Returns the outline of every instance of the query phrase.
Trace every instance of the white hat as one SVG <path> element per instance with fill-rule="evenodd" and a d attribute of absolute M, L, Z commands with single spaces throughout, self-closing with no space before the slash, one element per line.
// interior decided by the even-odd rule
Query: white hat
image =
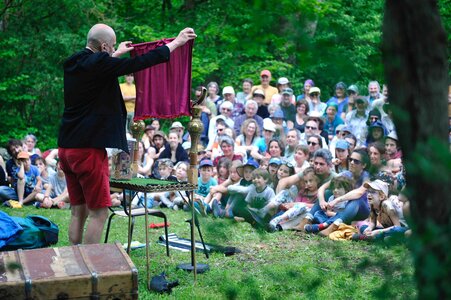
<path fill-rule="evenodd" d="M 396 141 L 399 141 L 397 134 L 394 130 L 390 132 L 385 138 L 389 138 Z"/>
<path fill-rule="evenodd" d="M 176 121 L 177 122 L 173 122 L 170 128 L 170 129 L 177 128 L 183 128 L 184 130 L 184 127 L 180 122 Z"/>
<path fill-rule="evenodd" d="M 256 89 L 253 93 L 253 95 L 263 95 L 261 96 L 265 97 L 265 95 L 264 91 L 260 89 Z"/>
<path fill-rule="evenodd" d="M 235 92 L 233 87 L 231 86 L 225 86 L 223 89 L 222 95 L 223 93 L 223 95 L 227 94 L 231 94 L 235 95 Z"/>
<path fill-rule="evenodd" d="M 267 118 L 266 117 L 263 121 L 263 129 L 266 130 L 274 132 L 276 132 L 276 130 L 275 125 L 271 119 Z"/>
<path fill-rule="evenodd" d="M 321 90 L 317 87 L 311 87 L 309 91 L 309 94 L 311 94 L 315 92 L 319 93 L 320 94 L 321 94 Z"/>
<path fill-rule="evenodd" d="M 373 189 L 377 191 L 381 191 L 386 195 L 384 196 L 388 197 L 388 184 L 383 181 L 379 179 L 376 180 L 371 182 L 366 182 L 364 183 L 364 187 L 367 188 L 371 187 Z"/>
<path fill-rule="evenodd" d="M 278 84 L 288 84 L 289 82 L 289 81 L 286 77 L 282 77 L 278 79 Z"/>

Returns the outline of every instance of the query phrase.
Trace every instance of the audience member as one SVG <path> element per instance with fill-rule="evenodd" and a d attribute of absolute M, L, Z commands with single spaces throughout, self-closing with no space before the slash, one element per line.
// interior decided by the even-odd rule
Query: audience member
<path fill-rule="evenodd" d="M 265 95 L 265 102 L 264 100 L 265 105 L 270 105 L 271 101 L 273 95 L 278 93 L 278 89 L 270 85 L 271 79 L 271 72 L 268 70 L 262 70 L 260 74 L 260 85 L 257 85 L 252 88 L 252 92 L 253 92 L 258 89 L 260 89 L 264 91 Z"/>

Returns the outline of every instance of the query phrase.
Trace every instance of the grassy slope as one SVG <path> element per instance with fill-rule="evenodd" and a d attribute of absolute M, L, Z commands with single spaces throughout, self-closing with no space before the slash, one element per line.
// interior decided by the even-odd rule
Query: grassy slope
<path fill-rule="evenodd" d="M 144 249 L 132 250 L 131 258 L 139 270 L 139 289 L 140 299 L 172 298 L 177 299 L 323 299 L 332 297 L 336 299 L 372 299 L 376 298 L 393 299 L 414 298 L 416 294 L 413 279 L 413 268 L 410 254 L 404 245 L 387 246 L 382 244 L 370 244 L 363 242 L 338 242 L 316 236 L 286 232 L 273 233 L 259 232 L 246 223 L 238 223 L 228 220 L 214 220 L 210 218 L 200 218 L 201 229 L 206 242 L 226 246 L 234 246 L 241 249 L 242 253 L 227 257 L 219 253 L 213 253 L 208 260 L 199 252 L 196 257 L 200 263 L 208 263 L 211 269 L 208 273 L 198 275 L 197 282 L 193 284 L 193 275 L 176 269 L 177 264 L 190 262 L 190 253 L 171 250 L 171 257 L 165 256 L 165 247 L 155 244 L 164 229 L 150 229 L 150 271 L 151 277 L 165 270 L 170 280 L 179 279 L 180 285 L 174 289 L 172 294 L 160 296 L 146 291 L 146 266 Z M 51 219 L 60 226 L 60 240 L 55 247 L 68 246 L 67 230 L 70 219 L 70 210 L 46 210 L 27 207 L 20 210 L 1 209 L 12 215 L 41 214 Z M 176 233 L 179 237 L 190 238 L 189 224 L 183 221 L 190 217 L 187 212 L 165 210 L 170 221 L 169 233 Z M 110 241 L 126 242 L 127 218 L 114 217 L 111 228 Z M 136 222 L 133 240 L 145 241 L 144 218 L 140 217 Z M 149 222 L 161 222 L 162 219 L 151 217 Z"/>

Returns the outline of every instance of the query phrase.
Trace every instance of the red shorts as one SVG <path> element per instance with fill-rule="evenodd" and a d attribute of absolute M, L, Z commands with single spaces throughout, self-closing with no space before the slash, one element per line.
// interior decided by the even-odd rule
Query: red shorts
<path fill-rule="evenodd" d="M 79 205 L 86 204 L 89 209 L 97 209 L 111 206 L 110 190 L 109 183 L 109 171 L 107 154 L 105 149 L 91 148 L 59 148 L 58 155 L 61 168 L 65 174 L 70 201 L 70 205 Z"/>

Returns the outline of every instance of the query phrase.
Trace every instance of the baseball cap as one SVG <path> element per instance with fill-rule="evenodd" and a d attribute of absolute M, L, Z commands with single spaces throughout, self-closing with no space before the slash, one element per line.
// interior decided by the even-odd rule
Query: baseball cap
<path fill-rule="evenodd" d="M 288 84 L 289 82 L 289 81 L 286 77 L 282 77 L 278 79 L 278 84 Z"/>
<path fill-rule="evenodd" d="M 349 143 L 347 141 L 343 140 L 338 140 L 336 144 L 336 149 L 348 150 L 349 148 Z"/>
<path fill-rule="evenodd" d="M 359 90 L 357 86 L 355 85 L 350 85 L 347 90 L 348 91 L 352 91 L 356 93 L 359 93 Z"/>
<path fill-rule="evenodd" d="M 379 179 L 375 179 L 377 180 L 370 182 L 366 182 L 364 183 L 364 187 L 367 188 L 371 187 L 373 189 L 378 191 L 382 191 L 385 195 L 387 198 L 388 196 L 388 184 Z"/>
<path fill-rule="evenodd" d="M 283 88 L 282 94 L 294 95 L 293 94 L 293 90 L 290 88 L 285 88 L 284 90 Z"/>
<path fill-rule="evenodd" d="M 274 164 L 278 165 L 279 166 L 280 166 L 282 162 L 279 158 L 275 157 L 274 157 L 270 159 L 268 163 L 269 165 Z"/>
<path fill-rule="evenodd" d="M 314 92 L 321 94 L 321 90 L 317 87 L 311 87 L 309 91 L 309 94 L 316 93 Z"/>
<path fill-rule="evenodd" d="M 336 84 L 335 89 L 339 89 L 346 90 L 346 84 L 342 82 L 340 82 Z"/>
<path fill-rule="evenodd" d="M 256 89 L 253 93 L 253 96 L 258 95 L 263 95 L 261 96 L 265 97 L 265 95 L 264 91 L 260 89 Z"/>
<path fill-rule="evenodd" d="M 271 72 L 268 70 L 263 70 L 262 72 L 261 70 L 260 76 L 266 76 L 271 77 Z"/>
<path fill-rule="evenodd" d="M 237 173 L 241 176 L 239 177 L 243 177 L 243 171 L 244 167 L 249 166 L 255 169 L 259 168 L 259 164 L 254 160 L 253 159 L 249 159 L 246 163 L 236 168 Z"/>
<path fill-rule="evenodd" d="M 213 167 L 213 162 L 209 159 L 204 159 L 202 160 L 201 160 L 199 164 L 199 168 L 201 168 L 207 166 Z"/>
<path fill-rule="evenodd" d="M 274 118 L 284 119 L 284 114 L 282 110 L 281 109 L 277 109 L 274 113 L 275 114 L 271 117 Z"/>
<path fill-rule="evenodd" d="M 29 152 L 21 151 L 20 151 L 17 156 L 18 159 L 29 159 L 30 157 L 31 156 L 27 153 Z"/>

